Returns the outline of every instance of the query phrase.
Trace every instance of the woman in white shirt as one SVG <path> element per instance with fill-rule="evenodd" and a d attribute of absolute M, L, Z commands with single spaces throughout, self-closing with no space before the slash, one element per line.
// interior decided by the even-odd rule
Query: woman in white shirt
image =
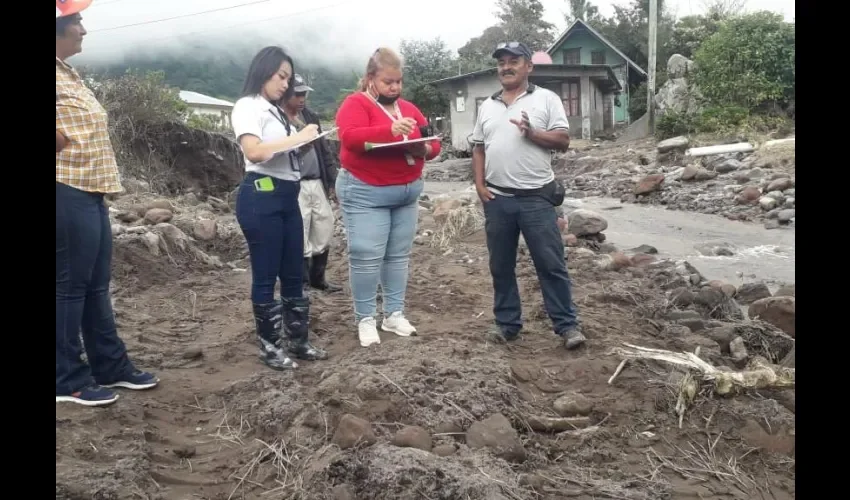
<path fill-rule="evenodd" d="M 248 244 L 252 270 L 252 300 L 257 334 L 264 362 L 271 368 L 281 370 L 298 366 L 287 355 L 284 348 L 288 340 L 288 351 L 297 358 L 309 360 L 326 359 L 328 353 L 309 344 L 309 299 L 303 295 L 302 281 L 303 225 L 298 203 L 300 184 L 300 158 L 295 146 L 317 137 L 317 125 L 308 125 L 298 133 L 274 103 L 293 91 L 292 80 L 295 68 L 292 59 L 282 48 L 273 46 L 262 49 L 253 59 L 242 92 L 243 97 L 235 103 L 232 113 L 232 126 L 245 158 L 246 175 L 240 186 L 236 206 L 236 216 Z M 280 298 L 275 300 L 274 287 L 280 279 Z M 283 331 L 287 332 L 289 339 L 284 338 Z"/>

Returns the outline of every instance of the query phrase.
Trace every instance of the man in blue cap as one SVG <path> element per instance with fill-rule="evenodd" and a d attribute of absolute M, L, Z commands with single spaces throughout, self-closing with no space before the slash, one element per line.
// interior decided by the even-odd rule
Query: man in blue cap
<path fill-rule="evenodd" d="M 500 341 L 516 340 L 522 328 L 521 305 L 515 270 L 519 235 L 522 234 L 528 246 L 539 280 L 546 310 L 557 335 L 561 337 L 566 348 L 573 349 L 583 344 L 586 339 L 581 331 L 571 294 L 571 283 L 567 270 L 556 208 L 563 203 L 564 189 L 555 179 L 551 164 L 551 150 L 567 150 L 570 142 L 568 121 L 561 99 L 553 92 L 530 83 L 529 76 L 533 68 L 531 51 L 524 43 L 514 41 L 499 44 L 492 55 L 497 61 L 498 75 L 502 88 L 481 104 L 471 139 L 473 146 L 473 168 L 477 193 L 483 204 L 486 222 L 485 226 L 494 290 L 494 314 L 497 327 L 494 337 Z"/>

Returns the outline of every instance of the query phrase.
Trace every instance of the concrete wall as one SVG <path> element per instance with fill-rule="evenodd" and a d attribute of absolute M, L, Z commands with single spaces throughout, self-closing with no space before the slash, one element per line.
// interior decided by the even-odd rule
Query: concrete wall
<path fill-rule="evenodd" d="M 571 35 L 553 52 L 553 64 L 565 64 L 564 57 L 564 49 L 580 48 L 580 64 L 592 64 L 592 52 L 600 50 L 605 51 L 605 64 L 612 67 L 624 90 L 628 84 L 626 80 L 625 67 L 626 61 L 606 44 L 603 43 L 590 33 L 582 30 Z M 619 123 L 628 120 L 628 94 L 624 91 L 620 96 L 620 106 L 615 106 L 615 121 Z"/>
<path fill-rule="evenodd" d="M 226 127 L 231 127 L 230 118 L 230 114 L 232 110 L 222 110 L 222 108 L 205 106 L 194 104 L 187 104 L 191 113 L 198 115 L 204 115 L 218 117 Z"/>
<path fill-rule="evenodd" d="M 487 98 L 499 90 L 501 86 L 495 73 L 472 77 L 447 83 L 442 89 L 448 92 L 450 104 L 451 137 L 452 145 L 456 150 L 471 150 L 467 139 L 473 133 L 476 117 L 476 99 Z M 457 101 L 460 97 L 463 103 L 463 110 L 458 112 Z"/>

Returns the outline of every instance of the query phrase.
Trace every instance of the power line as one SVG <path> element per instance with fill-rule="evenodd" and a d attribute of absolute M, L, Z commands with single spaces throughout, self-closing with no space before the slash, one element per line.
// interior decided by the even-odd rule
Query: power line
<path fill-rule="evenodd" d="M 168 35 L 160 37 L 143 39 L 139 42 L 153 42 L 167 39 L 192 36 L 212 32 L 221 32 L 249 25 L 253 26 L 258 24 L 281 19 L 293 17 L 343 5 L 349 3 L 350 0 L 343 0 L 336 3 L 295 12 L 290 13 L 283 15 L 271 17 L 267 17 L 250 21 L 223 27 L 218 27 L 186 33 L 180 33 Z M 89 33 L 96 32 L 94 30 Z"/>
<path fill-rule="evenodd" d="M 208 10 L 194 13 L 181 15 L 154 20 L 130 24 L 95 30 L 90 31 L 93 33 L 109 31 L 126 28 L 162 22 L 201 15 L 211 13 L 229 10 L 263 3 L 267 3 L 271 0 L 256 0 L 254 1 L 235 5 L 221 8 Z"/>

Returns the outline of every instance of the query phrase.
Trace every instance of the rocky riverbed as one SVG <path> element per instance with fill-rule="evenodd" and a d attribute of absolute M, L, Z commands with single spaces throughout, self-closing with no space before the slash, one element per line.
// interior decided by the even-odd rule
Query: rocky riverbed
<path fill-rule="evenodd" d="M 554 157 L 553 164 L 557 177 L 564 183 L 570 198 L 597 196 L 618 198 L 621 202 L 663 206 L 669 209 L 718 215 L 734 220 L 757 221 L 771 230 L 794 225 L 796 220 L 795 144 L 793 140 L 766 142 L 751 152 L 716 154 L 691 158 L 685 154 L 689 147 L 706 144 L 694 144 L 684 136 L 657 143 L 652 139 L 623 144 L 596 142 Z M 471 159 L 449 159 L 441 162 L 429 163 L 426 169 L 426 179 L 436 181 L 471 181 Z"/>

